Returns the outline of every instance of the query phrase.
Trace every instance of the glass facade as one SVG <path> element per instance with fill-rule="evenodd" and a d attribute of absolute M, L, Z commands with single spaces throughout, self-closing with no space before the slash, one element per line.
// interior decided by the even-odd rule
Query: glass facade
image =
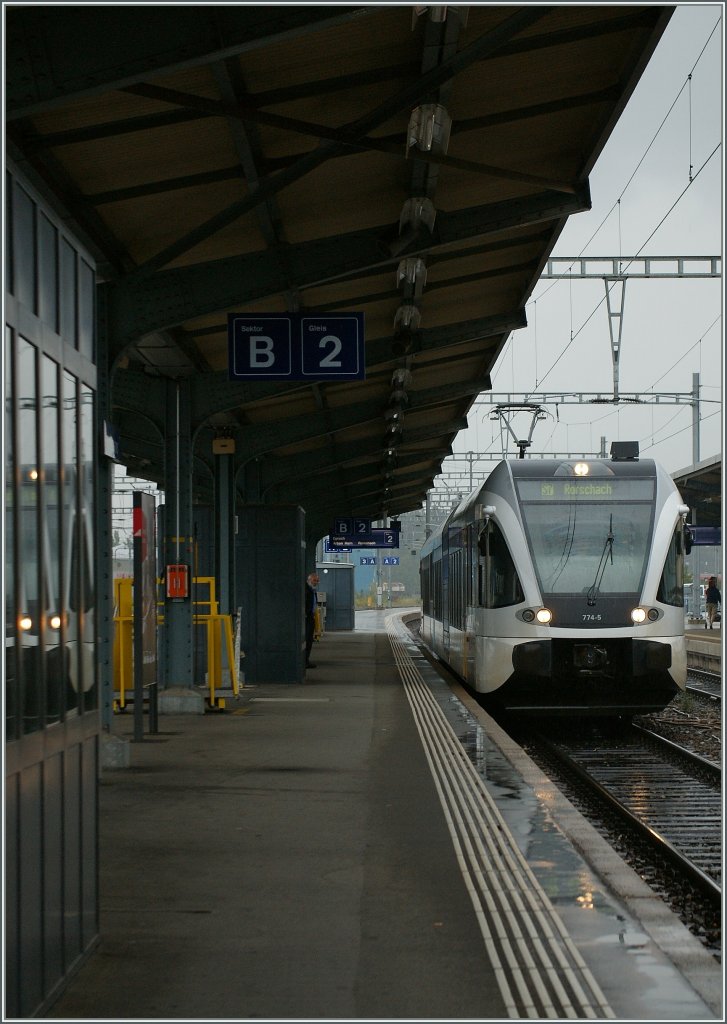
<path fill-rule="evenodd" d="M 93 277 L 91 267 L 25 189 L 10 176 L 8 207 L 12 212 L 12 224 L 7 225 L 6 250 L 11 256 L 6 282 L 9 297 L 5 329 L 5 468 L 6 737 L 13 740 L 99 706 L 95 661 L 95 394 Z M 22 310 L 23 331 L 13 321 L 13 312 Z M 63 357 L 70 348 L 76 358 Z"/>

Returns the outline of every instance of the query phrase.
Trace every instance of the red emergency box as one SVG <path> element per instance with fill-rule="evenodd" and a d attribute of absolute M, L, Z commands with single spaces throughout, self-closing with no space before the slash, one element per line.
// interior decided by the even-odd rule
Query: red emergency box
<path fill-rule="evenodd" d="M 166 566 L 166 594 L 168 598 L 177 599 L 189 597 L 189 566 L 185 564 L 171 564 Z"/>

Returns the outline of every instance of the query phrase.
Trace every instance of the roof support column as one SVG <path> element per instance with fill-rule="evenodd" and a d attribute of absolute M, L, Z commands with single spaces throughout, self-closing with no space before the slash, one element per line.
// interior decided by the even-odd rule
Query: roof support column
<path fill-rule="evenodd" d="M 235 553 L 234 536 L 235 532 L 234 481 L 234 456 L 230 454 L 215 454 L 214 463 L 215 502 L 214 506 L 215 528 L 215 573 L 220 614 L 228 615 L 234 612 L 234 595 L 233 590 Z"/>
<path fill-rule="evenodd" d="M 204 713 L 204 701 L 201 691 L 194 689 L 193 634 L 193 578 L 194 566 L 192 500 L 192 466 L 193 462 L 190 387 L 189 382 L 169 380 L 166 385 L 165 426 L 165 501 L 161 550 L 163 554 L 163 575 L 166 582 L 162 651 L 165 686 L 159 696 L 159 713 Z M 187 566 L 188 586 L 186 596 L 169 596 L 170 566 Z"/>

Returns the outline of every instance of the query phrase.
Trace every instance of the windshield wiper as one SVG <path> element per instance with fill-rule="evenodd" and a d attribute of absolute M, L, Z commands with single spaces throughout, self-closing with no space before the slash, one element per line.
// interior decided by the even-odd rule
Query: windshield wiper
<path fill-rule="evenodd" d="M 612 530 L 612 513 L 609 520 L 609 529 L 593 583 L 587 593 L 587 602 L 588 606 L 595 606 L 596 600 L 609 558 L 612 565 L 613 563 L 613 550 L 614 536 Z"/>

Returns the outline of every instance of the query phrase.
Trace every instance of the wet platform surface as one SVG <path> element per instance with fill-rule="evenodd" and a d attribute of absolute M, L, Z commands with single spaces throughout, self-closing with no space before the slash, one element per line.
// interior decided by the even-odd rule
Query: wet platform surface
<path fill-rule="evenodd" d="M 714 624 L 712 628 L 706 628 L 704 623 L 693 623 L 687 624 L 686 631 L 687 662 L 689 668 L 716 673 L 721 673 L 722 655 L 722 643 L 721 622 Z"/>
<path fill-rule="evenodd" d="M 101 856 L 101 942 L 46 1016 L 55 1019 L 504 1019 L 522 1016 L 508 1004 L 473 909 L 426 754 L 386 632 L 387 612 L 357 612 L 355 633 L 326 633 L 312 651 L 316 665 L 303 684 L 246 686 L 221 714 L 161 716 L 159 734 L 130 745 L 130 768 L 104 769 L 100 788 Z M 519 849 L 607 1000 L 595 1015 L 635 1020 L 708 1020 L 721 1018 L 721 967 L 466 694 L 445 684 L 412 645 L 408 653 L 426 689 L 482 779 L 509 841 Z M 114 717 L 113 735 L 131 741 L 133 724 L 131 713 Z"/>

